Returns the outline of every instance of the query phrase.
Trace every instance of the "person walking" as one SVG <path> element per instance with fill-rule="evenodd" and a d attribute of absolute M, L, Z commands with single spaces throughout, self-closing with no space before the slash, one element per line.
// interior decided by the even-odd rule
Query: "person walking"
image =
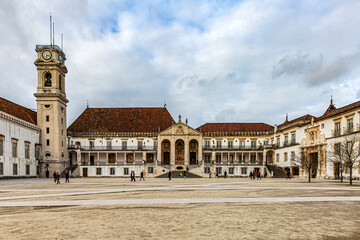
<path fill-rule="evenodd" d="M 130 175 L 131 177 L 131 181 L 135 181 L 134 182 L 136 181 L 135 176 L 134 170 L 133 172 L 132 170 Z"/>
<path fill-rule="evenodd" d="M 211 169 L 209 172 L 209 178 L 211 178 L 212 174 Z"/>
<path fill-rule="evenodd" d="M 66 180 L 65 183 L 68 182 L 69 182 L 69 172 L 66 168 L 65 172 L 65 176 Z"/>
<path fill-rule="evenodd" d="M 225 180 L 227 176 L 227 171 L 225 169 L 224 176 Z"/>
<path fill-rule="evenodd" d="M 262 180 L 261 179 L 261 175 L 260 171 L 258 171 L 257 178 L 258 179 Z"/>
<path fill-rule="evenodd" d="M 144 172 L 142 170 L 140 176 L 140 182 L 142 178 L 145 182 L 144 176 Z"/>
<path fill-rule="evenodd" d="M 249 175 L 250 179 L 252 179 L 252 172 L 251 170 Z"/>
<path fill-rule="evenodd" d="M 187 174 L 185 170 L 183 173 L 184 181 L 186 178 L 186 174 Z"/>
<path fill-rule="evenodd" d="M 290 171 L 287 171 L 286 174 L 286 179 L 290 179 Z"/>
<path fill-rule="evenodd" d="M 168 175 L 169 182 L 171 179 L 171 170 L 169 170 Z"/>
<path fill-rule="evenodd" d="M 57 180 L 57 175 L 55 170 L 53 174 L 54 182 L 55 184 Z"/>
<path fill-rule="evenodd" d="M 56 183 L 59 184 L 60 184 L 60 175 L 57 171 L 56 173 Z"/>

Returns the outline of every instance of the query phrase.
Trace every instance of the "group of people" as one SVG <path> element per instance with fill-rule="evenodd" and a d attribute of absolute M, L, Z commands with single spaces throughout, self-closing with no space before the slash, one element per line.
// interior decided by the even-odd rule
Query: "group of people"
<path fill-rule="evenodd" d="M 132 170 L 130 174 L 131 182 L 134 181 L 135 183 L 136 179 L 135 176 L 135 172 L 133 171 Z M 140 182 L 141 180 L 145 181 L 144 174 L 143 170 L 142 172 L 141 170 L 140 177 Z"/>
<path fill-rule="evenodd" d="M 54 181 L 56 184 L 60 184 L 60 176 L 59 172 L 54 171 L 53 175 Z M 65 183 L 68 182 L 69 182 L 69 172 L 66 168 L 65 173 Z"/>
<path fill-rule="evenodd" d="M 250 171 L 250 175 L 249 175 L 251 180 L 252 178 L 254 181 L 255 177 L 257 179 L 261 179 L 261 172 L 260 171 L 254 172 L 256 171 Z"/>

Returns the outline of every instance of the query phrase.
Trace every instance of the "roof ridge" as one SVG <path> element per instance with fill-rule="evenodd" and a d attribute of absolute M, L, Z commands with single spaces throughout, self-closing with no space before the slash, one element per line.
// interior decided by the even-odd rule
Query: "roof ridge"
<path fill-rule="evenodd" d="M 26 109 L 35 113 L 37 113 L 37 112 L 27 107 L 21 105 L 9 100 L 4 98 L 0 96 L 0 98 L 6 101 L 21 107 Z"/>

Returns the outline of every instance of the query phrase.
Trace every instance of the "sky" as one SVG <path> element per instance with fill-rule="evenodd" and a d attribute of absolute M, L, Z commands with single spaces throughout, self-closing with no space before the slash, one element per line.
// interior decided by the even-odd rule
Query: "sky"
<path fill-rule="evenodd" d="M 37 85 L 36 58 L 35 45 L 40 44 L 49 44 L 49 15 L 51 11 L 55 25 L 55 44 L 60 45 L 60 35 L 64 34 L 63 50 L 67 59 L 66 91 L 69 101 L 67 110 L 69 126 L 85 109 L 88 101 L 90 107 L 163 107 L 164 103 L 175 120 L 179 114 L 188 119 L 189 125 L 195 128 L 208 122 L 264 122 L 272 125 L 284 123 L 286 114 L 292 119 L 308 114 L 318 117 L 324 113 L 332 95 L 337 108 L 360 100 L 360 0 L 298 0 L 207 1 L 203 0 L 166 1 L 158 0 L 137 1 L 35 0 L 0 0 L 0 6 L 0 96 L 26 107 L 36 109 L 35 93 Z"/>

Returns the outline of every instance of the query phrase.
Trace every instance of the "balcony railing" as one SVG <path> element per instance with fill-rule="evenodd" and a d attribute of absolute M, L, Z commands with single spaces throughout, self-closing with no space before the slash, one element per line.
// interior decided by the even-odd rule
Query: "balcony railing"
<path fill-rule="evenodd" d="M 345 127 L 341 130 L 342 129 L 338 129 L 332 130 L 332 137 L 336 137 L 346 135 L 351 134 L 355 132 L 360 131 L 359 124 L 358 124 L 355 126 L 349 127 L 345 128 Z"/>
<path fill-rule="evenodd" d="M 134 151 L 138 150 L 145 151 L 153 151 L 157 150 L 157 147 L 155 146 L 81 146 L 80 149 L 84 151 Z"/>
<path fill-rule="evenodd" d="M 203 146 L 203 150 L 259 150 L 263 149 L 263 146 L 233 146 L 229 147 L 228 145 L 228 147 L 216 146 L 210 147 L 212 146 Z"/>

